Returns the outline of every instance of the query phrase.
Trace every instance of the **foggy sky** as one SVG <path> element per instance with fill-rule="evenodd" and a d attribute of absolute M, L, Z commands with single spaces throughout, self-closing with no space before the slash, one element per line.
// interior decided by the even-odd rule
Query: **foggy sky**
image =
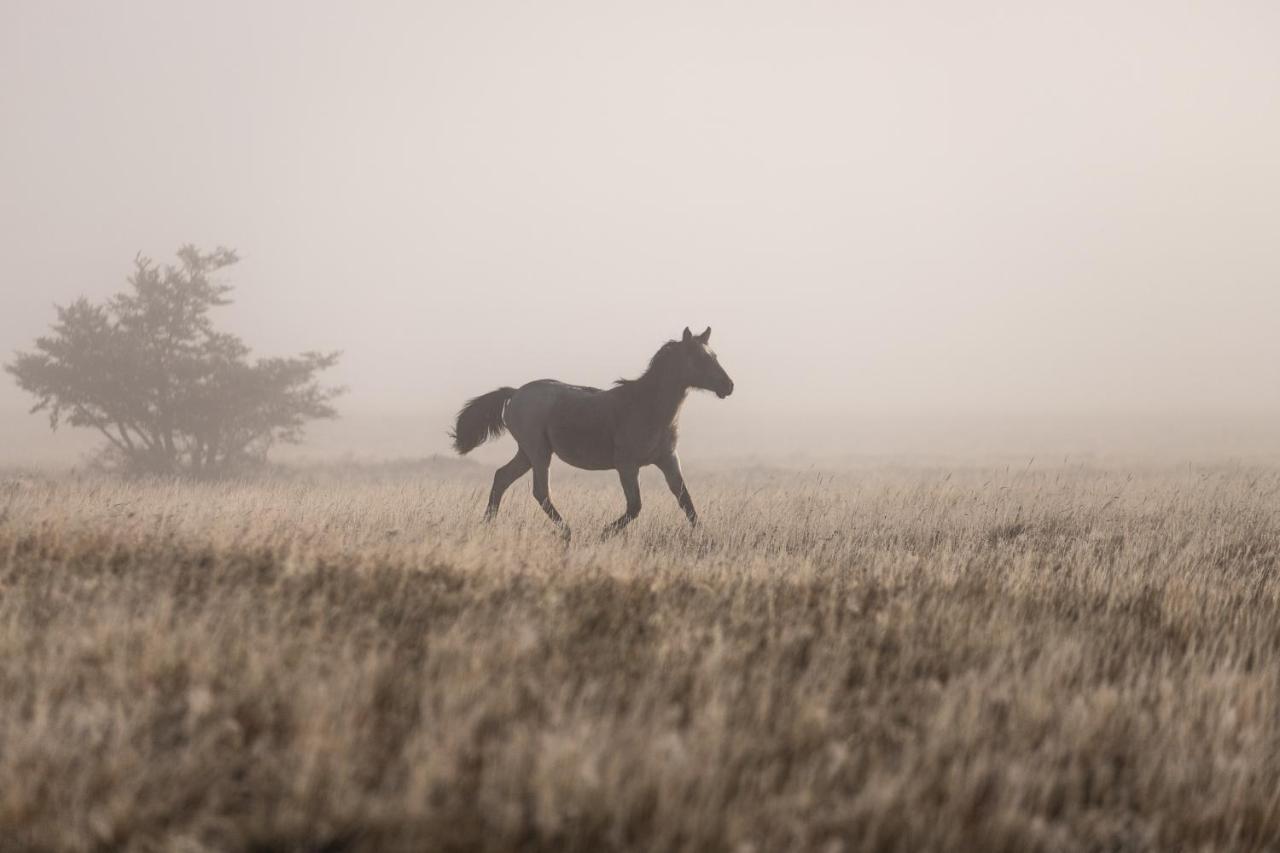
<path fill-rule="evenodd" d="M 967 2 L 469 3 L 60 2 L 7 0 L 0 5 L 0 353 L 28 347 L 53 319 L 52 304 L 118 291 L 138 251 L 164 262 L 182 242 L 237 247 L 244 259 L 224 277 L 237 291 L 222 321 L 265 355 L 334 347 L 347 353 L 332 379 L 351 387 L 344 412 L 434 416 L 485 390 L 547 376 L 594 385 L 639 372 L 656 346 L 686 326 L 715 328 L 712 342 L 739 388 L 730 401 L 695 400 L 748 416 L 791 409 L 810 414 L 969 412 L 1276 412 L 1280 397 L 1280 5 L 1272 2 L 1002 3 Z M 17 418 L 29 402 L 0 376 L 0 417 Z"/>

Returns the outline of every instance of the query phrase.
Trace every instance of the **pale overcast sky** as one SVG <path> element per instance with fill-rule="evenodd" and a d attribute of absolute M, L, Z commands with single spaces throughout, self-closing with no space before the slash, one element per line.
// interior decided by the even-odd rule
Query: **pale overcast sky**
<path fill-rule="evenodd" d="M 725 405 L 745 414 L 796 408 L 805 413 L 1277 411 L 1280 398 L 1280 4 L 1272 2 L 502 2 L 3 2 L 0 6 L 0 351 L 24 348 L 49 325 L 53 304 L 118 290 L 137 251 L 165 261 L 182 242 L 236 247 L 244 258 L 226 279 L 238 288 L 224 321 L 262 352 L 342 348 L 347 411 L 434 415 L 492 387 L 548 376 L 594 385 L 637 373 L 663 339 L 706 325 L 739 390 Z M 0 412 L 12 420 L 26 403 L 4 376 Z"/>

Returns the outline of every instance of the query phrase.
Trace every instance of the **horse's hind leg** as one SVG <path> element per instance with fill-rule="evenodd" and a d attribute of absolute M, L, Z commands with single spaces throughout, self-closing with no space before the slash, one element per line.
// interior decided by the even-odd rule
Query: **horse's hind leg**
<path fill-rule="evenodd" d="M 530 470 L 531 464 L 523 452 L 518 449 L 515 456 L 507 463 L 498 469 L 494 477 L 493 484 L 485 514 L 485 519 L 490 520 L 496 516 L 503 495 L 510 485 Z"/>
<path fill-rule="evenodd" d="M 638 480 L 638 468 L 618 468 L 619 476 L 626 500 L 626 509 L 623 515 L 605 528 L 604 534 L 608 535 L 620 531 L 639 515 L 641 508 L 641 498 Z"/>
<path fill-rule="evenodd" d="M 570 534 L 570 529 L 551 501 L 549 493 L 549 474 L 550 454 L 548 453 L 533 462 L 533 496 L 545 513 L 560 530 L 561 534 L 567 539 Z"/>

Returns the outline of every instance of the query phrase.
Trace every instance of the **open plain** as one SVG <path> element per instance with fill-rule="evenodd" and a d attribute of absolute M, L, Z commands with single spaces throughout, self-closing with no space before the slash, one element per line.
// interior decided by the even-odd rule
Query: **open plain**
<path fill-rule="evenodd" d="M 9 476 L 0 490 L 0 847 L 13 850 L 669 850 L 1015 850 L 1276 849 L 1280 836 L 1280 470 L 1260 465 L 1098 468 L 1070 463 L 948 468 L 883 464 L 842 471 L 694 468 L 687 473 L 705 524 L 691 531 L 658 477 L 644 476 L 645 512 L 620 536 L 595 535 L 620 509 L 615 479 L 553 471 L 557 500 L 575 535 L 563 544 L 519 482 L 493 525 L 479 523 L 491 469 L 445 461 L 403 468 L 320 467 L 235 483 L 126 481 L 97 476 Z"/>

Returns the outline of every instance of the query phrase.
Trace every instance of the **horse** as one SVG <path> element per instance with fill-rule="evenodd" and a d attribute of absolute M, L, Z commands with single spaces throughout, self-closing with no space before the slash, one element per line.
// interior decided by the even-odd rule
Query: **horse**
<path fill-rule="evenodd" d="M 462 455 L 509 430 L 519 448 L 512 459 L 496 471 L 484 516 L 487 522 L 495 518 L 506 489 L 532 469 L 534 499 L 567 540 L 571 530 L 551 501 L 548 476 L 552 454 L 574 467 L 589 470 L 617 470 L 626 502 L 625 513 L 605 528 L 604 535 L 619 532 L 638 516 L 642 506 L 637 472 L 644 465 L 657 465 L 692 526 L 698 526 L 698 516 L 683 477 L 676 448 L 679 412 L 691 388 L 712 391 L 722 400 L 732 393 L 735 385 L 708 345 L 711 328 L 695 336 L 686 326 L 680 340 L 669 340 L 658 349 L 640 378 L 618 380 L 608 389 L 572 385 L 550 379 L 536 380 L 518 388 L 502 387 L 468 401 L 459 412 L 451 436 L 455 450 Z"/>

